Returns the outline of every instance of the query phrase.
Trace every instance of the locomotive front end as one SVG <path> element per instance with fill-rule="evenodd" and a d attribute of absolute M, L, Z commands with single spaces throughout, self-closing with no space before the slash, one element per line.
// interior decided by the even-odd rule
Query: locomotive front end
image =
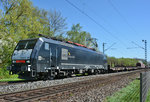
<path fill-rule="evenodd" d="M 37 39 L 34 39 L 30 40 L 23 40 L 19 41 L 19 42 L 16 47 L 12 56 L 12 63 L 10 67 L 9 68 L 10 72 L 13 74 L 18 74 L 20 75 L 24 73 L 27 75 L 31 73 L 31 67 L 33 58 L 31 58 L 31 56 L 33 52 L 34 47 L 37 41 Z"/>

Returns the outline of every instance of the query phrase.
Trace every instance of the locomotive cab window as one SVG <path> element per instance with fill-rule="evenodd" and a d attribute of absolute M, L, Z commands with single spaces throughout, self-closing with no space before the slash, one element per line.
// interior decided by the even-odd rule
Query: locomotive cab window
<path fill-rule="evenodd" d="M 16 50 L 29 49 L 33 49 L 37 41 L 38 40 L 26 40 L 24 41 L 19 41 L 18 46 L 17 44 Z"/>
<path fill-rule="evenodd" d="M 45 48 L 44 46 L 45 50 L 49 50 L 49 43 L 45 43 Z"/>

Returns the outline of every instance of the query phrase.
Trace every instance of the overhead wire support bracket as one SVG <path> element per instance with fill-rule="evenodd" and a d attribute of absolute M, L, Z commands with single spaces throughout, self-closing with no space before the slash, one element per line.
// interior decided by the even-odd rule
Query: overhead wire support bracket
<path fill-rule="evenodd" d="M 114 49 L 116 48 L 111 48 L 117 43 L 113 43 L 113 44 L 103 51 L 106 51 L 110 49 L 112 49 L 110 48 Z"/>
<path fill-rule="evenodd" d="M 145 49 L 145 48 L 139 45 L 132 41 L 131 43 L 132 43 L 140 48 Z"/>

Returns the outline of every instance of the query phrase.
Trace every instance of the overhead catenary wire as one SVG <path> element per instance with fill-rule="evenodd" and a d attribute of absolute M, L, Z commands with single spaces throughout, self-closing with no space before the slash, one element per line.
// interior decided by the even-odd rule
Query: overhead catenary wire
<path fill-rule="evenodd" d="M 123 55 L 125 54 L 124 51 L 120 50 L 119 52 L 119 49 L 113 48 L 118 51 L 116 52 L 119 53 L 123 56 L 121 57 L 125 57 Z M 115 45 L 117 43 L 113 43 L 112 45 L 107 48 L 107 49 Z"/>
<path fill-rule="evenodd" d="M 86 16 L 97 25 L 110 35 L 114 38 L 121 42 L 123 45 L 127 47 L 127 45 L 122 41 L 115 36 L 103 26 L 96 21 L 95 19 L 90 16 L 85 12 L 78 7 L 74 4 L 68 0 L 65 0 L 66 2 L 76 9 L 81 13 Z M 120 52 L 123 56 L 125 53 L 124 51 L 119 51 L 119 54 Z"/>
<path fill-rule="evenodd" d="M 111 0 L 107 0 L 112 7 L 118 14 L 128 26 L 135 34 L 139 35 L 139 34 L 134 28 L 128 21 L 124 16 L 113 3 Z"/>
<path fill-rule="evenodd" d="M 113 46 L 117 43 L 113 43 L 112 45 L 105 49 L 105 51 L 110 50 L 108 49 L 112 48 L 112 46 Z"/>
<path fill-rule="evenodd" d="M 131 30 L 135 32 L 136 35 L 140 35 L 139 34 L 133 27 L 132 25 L 131 27 L 131 25 L 127 20 L 121 13 L 113 3 L 112 0 L 107 0 L 115 11 L 121 16 L 125 23 L 129 26 Z M 140 48 L 145 50 L 145 61 L 147 65 L 147 48 L 145 46 L 145 48 L 141 46 L 140 46 L 134 42 L 133 41 L 131 42 Z M 146 41 L 145 39 L 145 43 L 148 43 Z M 147 46 L 147 45 L 148 44 L 144 45 Z"/>
<path fill-rule="evenodd" d="M 78 7 L 70 1 L 69 0 L 65 0 L 66 2 L 76 9 L 81 13 L 86 16 L 93 22 L 106 32 L 114 38 L 119 41 L 124 45 L 126 46 L 126 44 L 124 42 L 114 35 L 107 29 L 102 25 L 95 20 L 95 19 L 90 16 L 85 12 L 83 11 Z"/>
<path fill-rule="evenodd" d="M 117 33 L 118 34 L 119 33 L 118 30 L 116 30 L 118 28 L 116 28 L 111 24 L 101 15 L 101 16 L 97 14 L 94 10 L 95 9 L 91 9 L 93 8 L 88 5 L 86 5 L 84 2 L 84 6 L 87 6 L 88 9 L 89 10 L 96 16 L 99 18 L 106 24 L 110 27 L 114 29 L 116 29 L 114 30 L 116 34 Z"/>
<path fill-rule="evenodd" d="M 139 45 L 132 41 L 131 43 L 132 43 L 140 48 L 145 49 L 145 48 Z"/>
<path fill-rule="evenodd" d="M 126 49 L 138 49 L 140 47 L 129 47 Z"/>
<path fill-rule="evenodd" d="M 83 2 L 85 7 L 86 6 L 87 6 L 88 10 L 90 10 L 94 15 L 100 19 L 106 24 L 110 27 L 114 29 L 114 26 L 113 26 L 103 17 L 97 14 L 92 8 L 93 7 L 88 6 L 90 5 L 85 5 L 87 4 Z M 109 38 L 104 36 L 105 39 L 109 41 L 110 39 Z M 115 30 L 114 30 L 117 35 L 119 32 Z M 80 0 L 80 2 L 81 2 L 81 1 Z M 83 9 L 83 11 L 84 11 L 84 10 Z M 115 29 L 116 29 L 116 28 L 115 27 Z"/>
<path fill-rule="evenodd" d="M 114 26 L 113 26 L 104 18 L 96 13 L 93 9 L 91 9 L 93 8 L 88 5 L 85 5 L 87 4 L 83 2 L 79 1 L 82 3 L 84 3 L 84 6 L 87 6 L 88 9 L 89 10 L 93 13 L 95 14 L 93 15 L 95 15 L 99 18 L 105 22 L 105 24 L 108 24 L 108 26 L 111 26 L 109 27 L 114 28 Z M 120 53 L 123 55 L 124 55 L 124 52 L 121 51 Z M 115 33 L 118 34 L 119 32 L 115 30 Z M 106 40 L 107 38 L 107 40 L 109 39 L 104 36 Z M 126 37 L 125 39 L 127 39 Z M 83 11 L 84 13 L 84 10 Z M 117 28 L 115 28 L 115 29 L 116 29 Z M 111 47 L 111 49 L 112 49 L 112 48 Z"/>

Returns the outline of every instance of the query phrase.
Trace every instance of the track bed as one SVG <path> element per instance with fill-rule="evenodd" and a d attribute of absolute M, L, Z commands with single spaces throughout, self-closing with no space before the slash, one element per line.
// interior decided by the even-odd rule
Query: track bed
<path fill-rule="evenodd" d="M 69 83 L 65 84 L 57 85 L 49 87 L 42 88 L 26 91 L 18 92 L 7 94 L 0 95 L 0 101 L 12 102 L 35 101 L 56 101 L 69 98 L 71 94 L 74 94 L 80 92 L 87 91 L 93 88 L 98 87 L 102 87 L 106 85 L 114 83 L 118 80 L 122 80 L 122 78 L 127 77 L 134 76 L 136 74 L 141 72 L 141 70 L 137 70 L 139 71 L 134 71 L 126 73 L 121 74 L 117 74 L 111 75 L 111 74 L 106 76 L 96 77 L 92 79 L 76 82 Z"/>

